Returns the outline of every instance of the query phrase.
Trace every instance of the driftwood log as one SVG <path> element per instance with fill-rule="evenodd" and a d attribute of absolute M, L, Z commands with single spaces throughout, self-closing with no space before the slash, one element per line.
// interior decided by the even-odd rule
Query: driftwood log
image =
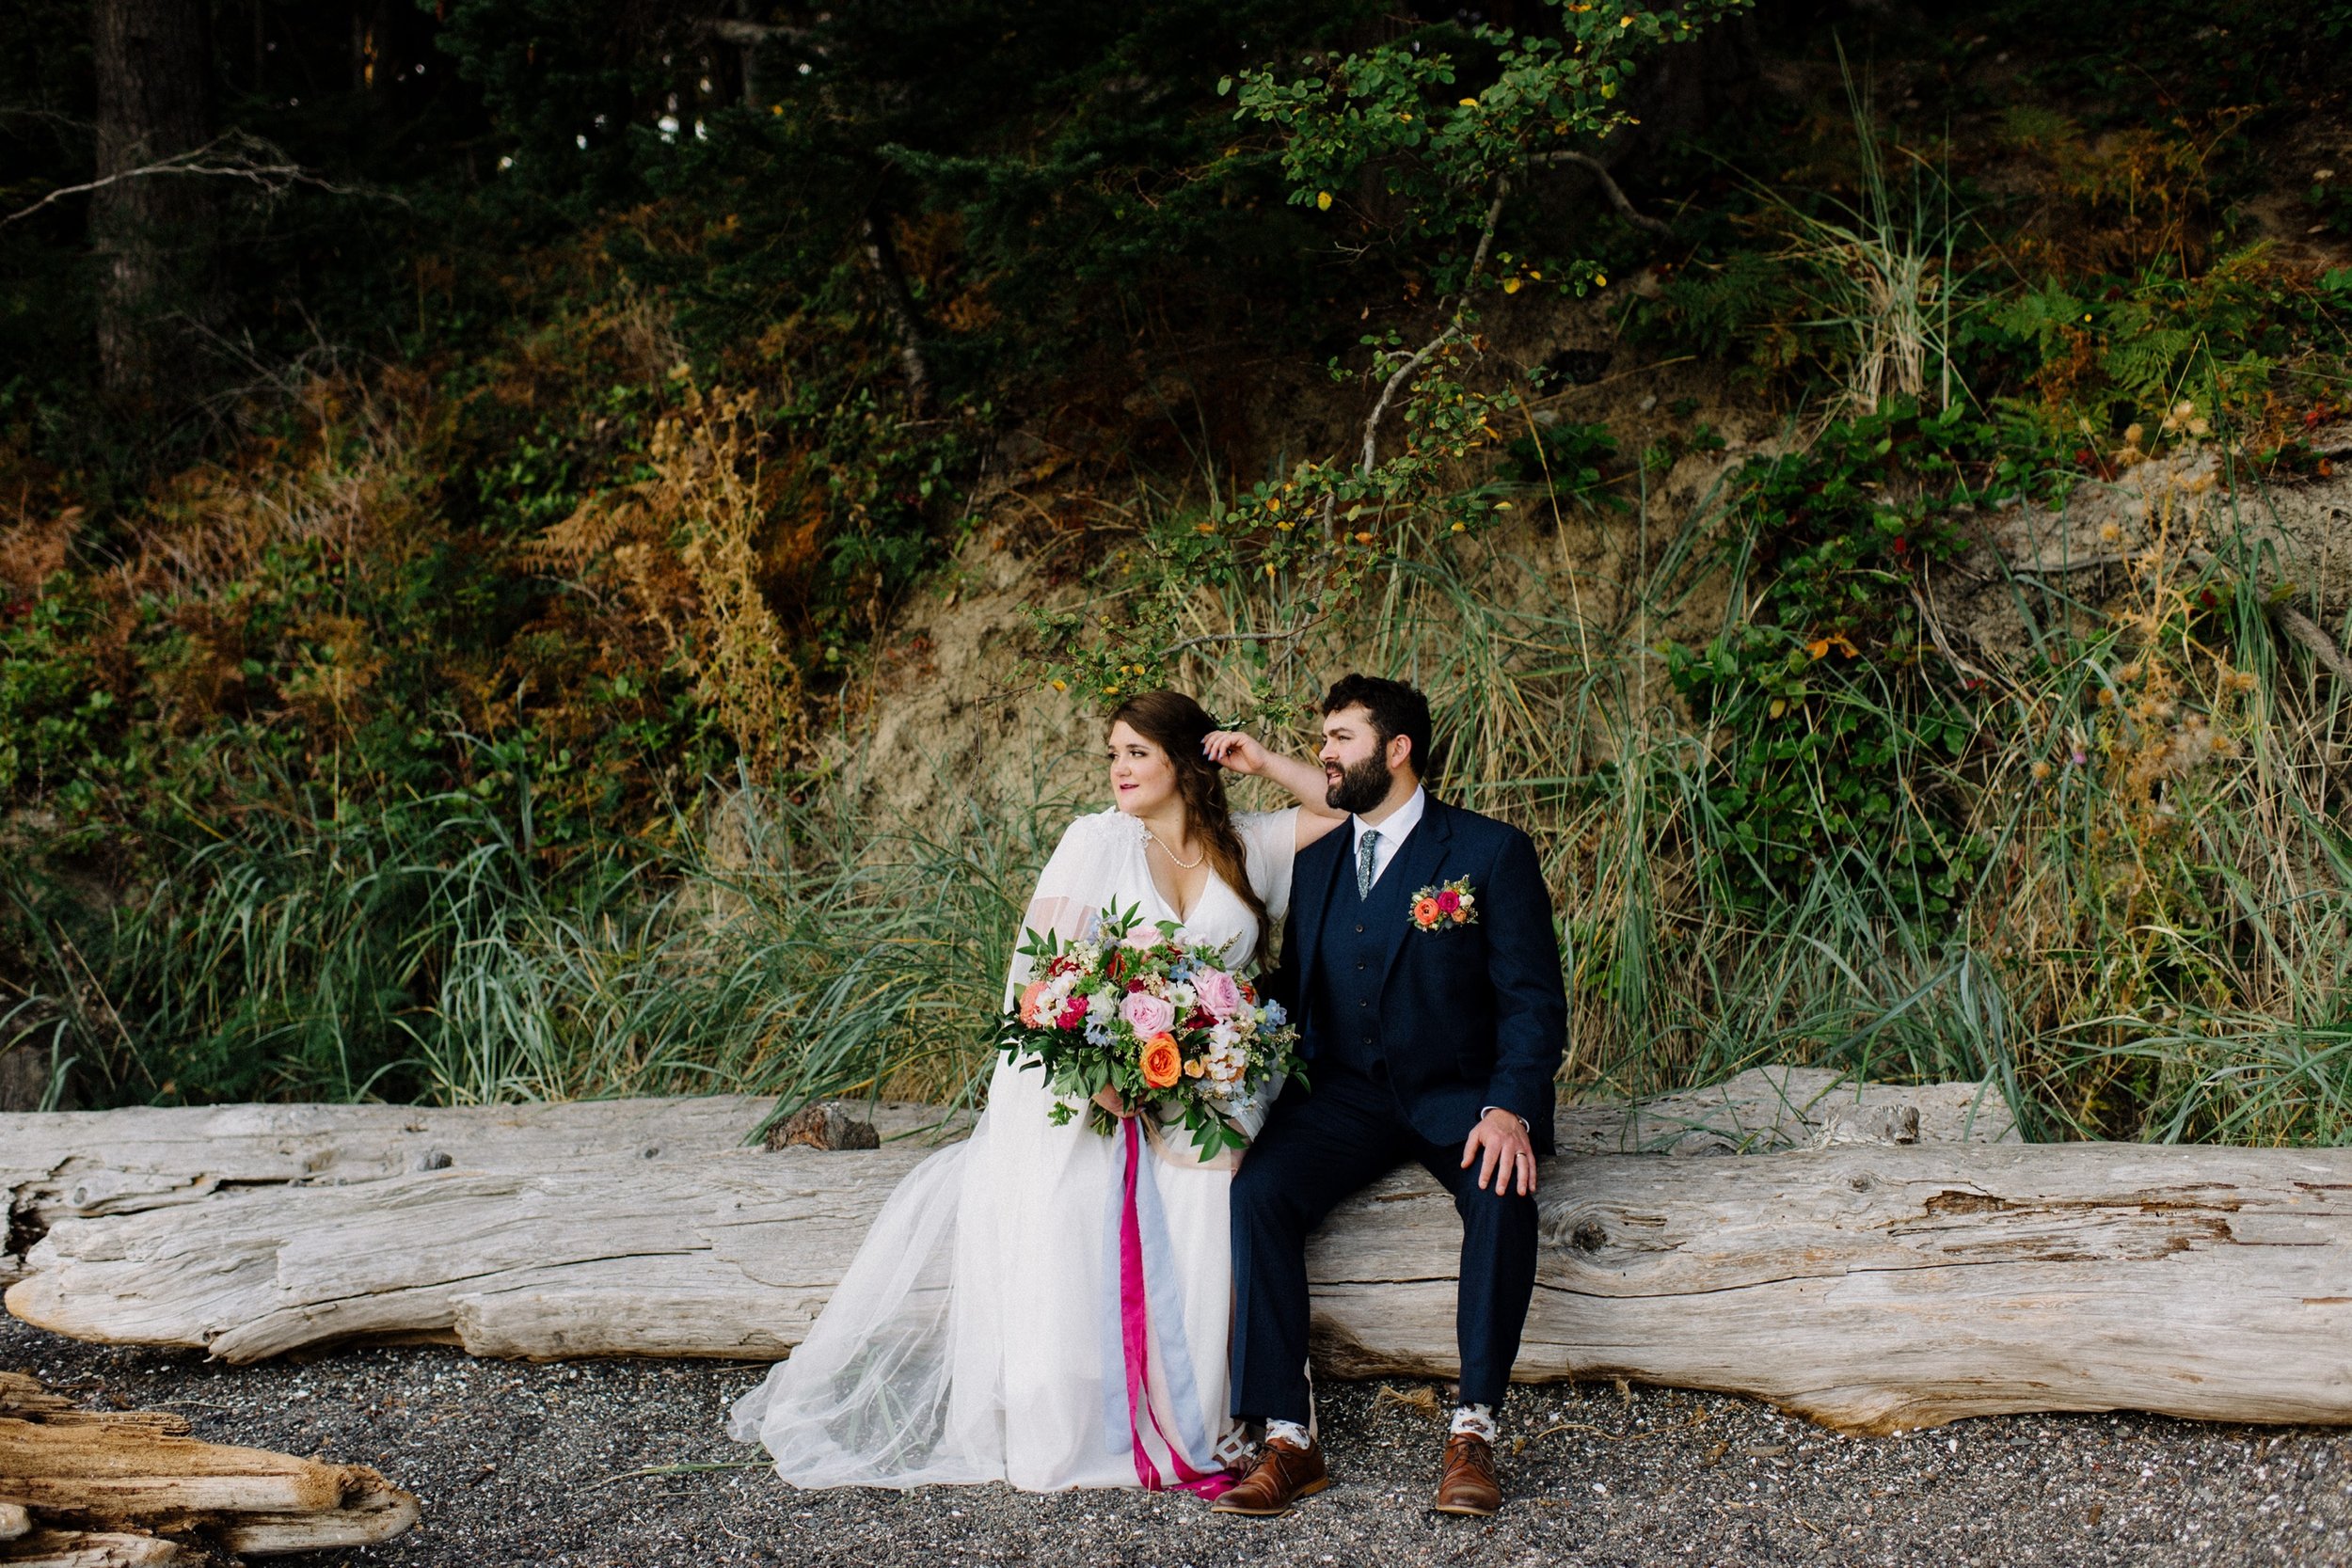
<path fill-rule="evenodd" d="M 1802 1069 L 1763 1069 L 1703 1094 L 1562 1112 L 1562 1156 L 1545 1168 L 1541 1279 L 1518 1371 L 1530 1381 L 1605 1374 L 1753 1394 L 1846 1430 L 1885 1431 L 2003 1411 L 2130 1408 L 2235 1420 L 2352 1421 L 2352 1152 L 2017 1145 L 2000 1107 L 1975 1085 L 1863 1088 Z M 86 1339 L 202 1347 L 233 1362 L 349 1338 L 444 1339 L 481 1354 L 540 1357 L 612 1354 L 774 1357 L 799 1342 L 889 1190 L 928 1149 L 914 1130 L 937 1112 L 882 1105 L 869 1114 L 885 1142 L 874 1152 L 742 1147 L 764 1103 L 714 1100 L 455 1111 L 267 1106 L 0 1117 L 0 1164 L 21 1260 L 6 1304 L 19 1318 Z M 1447 1201 L 1420 1172 L 1398 1173 L 1337 1213 L 1313 1248 L 1319 1366 L 1331 1376 L 1449 1374 L 1455 1221 Z"/>
<path fill-rule="evenodd" d="M 165 1412 L 86 1412 L 22 1374 L 0 1372 L 0 1564 L 117 1565 L 216 1560 L 217 1555 L 268 1556 L 368 1544 L 389 1540 L 418 1521 L 418 1502 L 371 1469 L 191 1439 L 185 1420 Z"/>

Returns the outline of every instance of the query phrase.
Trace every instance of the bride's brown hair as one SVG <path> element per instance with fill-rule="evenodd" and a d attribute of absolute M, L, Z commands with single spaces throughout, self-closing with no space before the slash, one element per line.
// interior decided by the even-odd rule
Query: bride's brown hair
<path fill-rule="evenodd" d="M 1123 721 L 1140 736 L 1160 747 L 1169 759 L 1185 812 L 1188 833 L 1199 840 L 1218 875 L 1248 907 L 1257 923 L 1258 934 L 1241 962 L 1248 963 L 1269 945 L 1268 911 L 1248 879 L 1245 848 L 1232 820 L 1227 799 L 1222 768 L 1202 754 L 1202 740 L 1218 727 L 1212 718 L 1190 695 L 1166 689 L 1140 694 L 1124 702 L 1110 716 L 1105 728 Z"/>

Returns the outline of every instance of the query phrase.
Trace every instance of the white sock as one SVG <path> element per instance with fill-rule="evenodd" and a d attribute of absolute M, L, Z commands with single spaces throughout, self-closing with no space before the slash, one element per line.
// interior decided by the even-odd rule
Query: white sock
<path fill-rule="evenodd" d="M 1451 1420 L 1450 1434 L 1470 1434 L 1478 1436 L 1491 1445 L 1498 1439 L 1498 1428 L 1491 1406 L 1482 1403 L 1456 1405 Z"/>
<path fill-rule="evenodd" d="M 1311 1446 L 1311 1440 L 1305 1427 L 1295 1422 L 1279 1419 L 1269 1419 L 1265 1425 L 1264 1439 L 1270 1443 L 1278 1438 L 1303 1450 Z"/>

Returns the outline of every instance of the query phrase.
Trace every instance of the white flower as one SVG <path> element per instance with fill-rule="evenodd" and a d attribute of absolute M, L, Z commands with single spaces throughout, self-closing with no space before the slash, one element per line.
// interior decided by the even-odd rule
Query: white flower
<path fill-rule="evenodd" d="M 1117 1010 L 1117 1000 L 1109 990 L 1098 990 L 1089 996 L 1087 1016 L 1090 1024 L 1097 1025 L 1106 1024 L 1115 1017 Z M 1093 1032 L 1089 1029 L 1089 1038 Z"/>
<path fill-rule="evenodd" d="M 1168 984 L 1165 992 L 1167 999 L 1176 1006 L 1180 1016 L 1188 1016 L 1198 1006 L 1197 993 L 1192 984 L 1182 982 Z"/>

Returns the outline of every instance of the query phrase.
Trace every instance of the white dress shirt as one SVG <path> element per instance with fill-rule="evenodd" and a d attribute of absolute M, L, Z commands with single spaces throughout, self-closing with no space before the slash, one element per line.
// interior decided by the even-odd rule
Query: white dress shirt
<path fill-rule="evenodd" d="M 1367 831 L 1379 834 L 1374 846 L 1373 879 L 1375 884 L 1396 855 L 1402 845 L 1422 818 L 1426 804 L 1425 789 L 1418 786 L 1406 801 L 1377 825 L 1368 824 L 1360 815 L 1351 816 L 1353 833 L 1349 863 L 1351 867 L 1359 863 L 1362 838 Z"/>
<path fill-rule="evenodd" d="M 1378 825 L 1368 824 L 1360 815 L 1352 816 L 1351 867 L 1359 859 L 1363 834 L 1372 831 L 1379 835 L 1374 846 L 1373 881 L 1376 883 L 1403 845 L 1425 814 L 1426 799 L 1425 790 L 1418 786 L 1406 801 Z M 1528 1126 L 1525 1117 L 1519 1117 L 1523 1130 Z M 1482 1111 L 1496 1108 L 1487 1105 Z"/>

